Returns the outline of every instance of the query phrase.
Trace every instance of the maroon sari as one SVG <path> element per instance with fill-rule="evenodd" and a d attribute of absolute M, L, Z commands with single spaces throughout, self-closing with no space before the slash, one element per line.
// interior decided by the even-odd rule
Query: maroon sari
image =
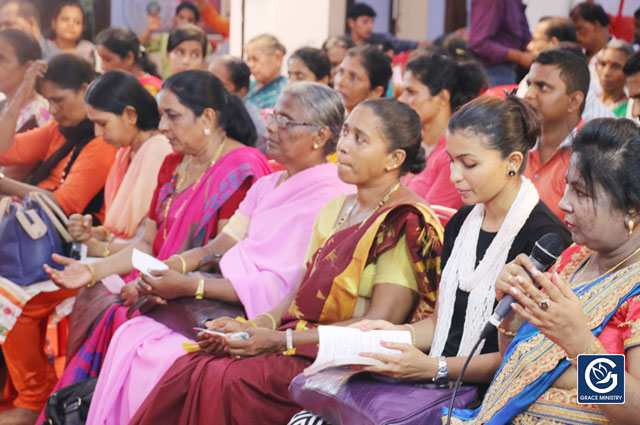
<path fill-rule="evenodd" d="M 196 353 L 179 358 L 152 391 L 129 423 L 142 425 L 163 423 L 188 424 L 284 424 L 301 408 L 288 398 L 288 388 L 290 381 L 312 362 L 317 350 L 317 344 L 296 347 L 292 352 L 268 354 L 239 359 L 220 354 Z M 351 319 L 358 294 L 360 276 L 365 266 L 376 261 L 377 256 L 394 245 L 404 233 L 420 291 L 420 303 L 412 319 L 418 320 L 434 311 L 439 275 L 439 259 L 443 231 L 439 221 L 428 207 L 418 204 L 403 204 L 379 212 L 364 223 L 344 229 L 331 236 L 313 256 L 302 279 L 295 298 L 279 330 L 290 328 L 300 330 Z"/>

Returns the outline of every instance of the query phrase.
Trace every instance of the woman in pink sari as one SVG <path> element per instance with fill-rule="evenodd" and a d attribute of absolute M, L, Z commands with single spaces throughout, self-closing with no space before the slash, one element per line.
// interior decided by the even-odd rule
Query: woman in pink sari
<path fill-rule="evenodd" d="M 325 161 L 326 155 L 334 152 L 344 117 L 344 107 L 338 93 L 318 83 L 300 83 L 283 89 L 267 128 L 270 136 L 267 146 L 269 156 L 283 164 L 286 170 L 264 177 L 252 187 L 228 224 L 216 238 L 204 247 L 192 249 L 166 262 L 174 271 L 164 271 L 158 279 L 144 278 L 145 292 L 166 299 L 193 295 L 202 279 L 204 296 L 243 306 L 249 319 L 269 311 L 293 290 L 301 277 L 306 249 L 310 239 L 315 219 L 324 204 L 337 195 L 354 192 L 356 188 L 339 180 L 336 165 Z M 129 321 L 119 328 L 112 340 L 94 393 L 87 424 L 126 424 L 151 390 L 174 361 L 185 353 L 181 345 L 192 340 L 144 315 Z M 190 274 L 184 277 L 181 273 L 183 259 L 188 271 L 208 269 L 209 258 L 220 258 L 220 276 Z"/>
<path fill-rule="evenodd" d="M 208 72 L 194 70 L 176 74 L 166 81 L 159 96 L 160 130 L 168 139 L 175 153 L 168 155 L 159 171 L 157 186 L 152 198 L 143 236 L 140 240 L 126 244 L 102 244 L 115 254 L 92 264 L 83 264 L 65 257 L 55 256 L 55 260 L 66 266 L 62 271 L 45 268 L 55 283 L 66 288 L 91 287 L 109 275 L 118 274 L 129 283 L 137 277 L 131 262 L 131 256 L 134 248 L 153 255 L 162 260 L 191 248 L 203 245 L 218 234 L 235 211 L 253 181 L 271 171 L 264 155 L 250 146 L 256 139 L 255 128 L 241 102 L 225 90 L 220 81 Z M 126 307 L 115 305 L 108 309 L 71 362 L 57 387 L 97 375 L 113 332 L 125 321 Z M 138 300 L 138 292 L 135 284 L 126 284 L 120 292 L 126 306 Z"/>

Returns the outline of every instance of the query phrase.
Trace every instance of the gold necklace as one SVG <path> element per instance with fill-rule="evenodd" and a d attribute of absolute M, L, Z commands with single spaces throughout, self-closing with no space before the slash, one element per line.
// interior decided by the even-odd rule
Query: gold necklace
<path fill-rule="evenodd" d="M 199 183 L 209 169 L 216 163 L 220 156 L 224 147 L 225 143 L 227 139 L 225 135 L 215 154 L 209 163 L 207 167 L 201 174 L 198 178 L 191 186 L 191 196 L 197 187 Z M 178 187 L 183 183 L 186 177 L 176 182 L 173 191 L 170 195 L 166 205 L 165 210 L 164 216 L 165 224 L 163 234 L 165 241 L 167 237 L 167 229 L 168 225 L 169 211 L 175 196 L 178 191 Z M 177 219 L 183 208 L 185 204 L 184 202 L 179 208 L 174 217 L 174 221 Z M 176 176 L 174 174 L 174 180 L 178 180 Z"/>
<path fill-rule="evenodd" d="M 640 247 L 639 247 L 629 255 L 623 259 L 604 273 L 598 276 L 596 279 L 602 276 L 606 276 L 612 272 L 631 258 L 640 252 Z M 578 280 L 577 278 L 583 274 L 584 270 L 586 270 L 590 264 L 595 254 L 592 254 L 583 268 L 582 267 L 579 271 L 570 281 Z"/>
<path fill-rule="evenodd" d="M 397 190 L 400 186 L 401 182 L 397 181 L 390 189 L 389 188 L 383 197 L 377 205 L 372 211 L 365 219 L 361 221 L 361 225 L 363 224 L 384 205 Z M 351 215 L 355 207 L 359 202 L 356 194 L 356 198 L 347 211 L 340 219 L 336 224 L 330 233 L 327 239 L 333 235 L 337 231 L 347 222 Z"/>

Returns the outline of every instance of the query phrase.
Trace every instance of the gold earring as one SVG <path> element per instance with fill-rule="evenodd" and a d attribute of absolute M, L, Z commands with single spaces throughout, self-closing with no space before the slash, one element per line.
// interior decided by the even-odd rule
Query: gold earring
<path fill-rule="evenodd" d="M 634 221 L 630 219 L 628 223 L 629 233 L 629 235 L 632 235 L 633 230 L 635 225 Z"/>

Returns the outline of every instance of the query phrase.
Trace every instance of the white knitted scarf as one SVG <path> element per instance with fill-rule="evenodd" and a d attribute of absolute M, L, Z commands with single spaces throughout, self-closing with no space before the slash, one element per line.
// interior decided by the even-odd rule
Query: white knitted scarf
<path fill-rule="evenodd" d="M 451 254 L 443 271 L 439 288 L 437 321 L 430 356 L 435 357 L 441 356 L 450 330 L 456 296 L 457 287 L 470 293 L 464 321 L 463 333 L 457 356 L 468 356 L 492 313 L 495 299 L 494 287 L 496 278 L 505 264 L 510 249 L 516 236 L 527 220 L 531 212 L 539 201 L 537 190 L 529 179 L 522 177 L 520 189 L 503 222 L 475 271 L 477 245 L 485 212 L 484 204 L 477 204 L 466 218 L 455 241 Z M 480 345 L 480 352 L 484 343 Z"/>

